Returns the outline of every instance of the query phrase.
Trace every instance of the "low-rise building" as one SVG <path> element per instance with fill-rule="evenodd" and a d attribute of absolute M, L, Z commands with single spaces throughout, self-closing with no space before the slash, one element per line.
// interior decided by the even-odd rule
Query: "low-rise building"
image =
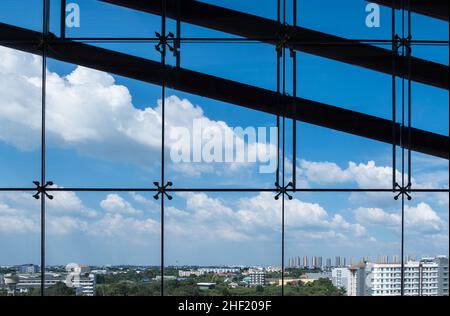
<path fill-rule="evenodd" d="M 197 277 L 205 274 L 205 272 L 204 271 L 192 270 L 179 270 L 178 273 L 179 277 L 184 277 L 197 276 Z"/>
<path fill-rule="evenodd" d="M 249 285 L 251 286 L 264 285 L 265 285 L 266 281 L 266 272 L 263 270 L 252 270 L 254 271 L 250 271 L 249 275 L 250 279 Z"/>
<path fill-rule="evenodd" d="M 40 269 L 38 265 L 30 264 L 26 264 L 19 266 L 18 270 L 20 274 L 34 274 L 39 273 Z"/>

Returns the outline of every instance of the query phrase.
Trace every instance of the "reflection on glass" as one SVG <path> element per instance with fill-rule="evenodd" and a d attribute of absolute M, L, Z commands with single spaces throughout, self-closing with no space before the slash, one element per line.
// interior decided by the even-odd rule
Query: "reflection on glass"
<path fill-rule="evenodd" d="M 240 194 L 236 193 L 222 194 L 190 193 L 177 193 L 165 210 L 166 232 L 165 263 L 165 294 L 170 296 L 191 295 L 213 296 L 217 295 L 232 296 L 261 295 L 281 295 L 281 269 L 280 265 L 281 225 L 281 201 L 276 201 L 271 193 Z"/>
<path fill-rule="evenodd" d="M 52 192 L 53 198 L 47 205 L 46 223 L 47 227 L 46 266 L 46 295 L 113 296 L 160 296 L 160 208 L 150 194 L 133 192 L 125 193 L 98 193 Z"/>
<path fill-rule="evenodd" d="M 377 278 L 375 274 L 377 268 L 385 266 L 399 266 L 401 237 L 400 232 L 400 203 L 394 199 L 392 194 L 371 192 L 363 193 L 350 192 L 346 193 L 295 193 L 293 200 L 286 202 L 285 213 L 286 248 L 285 267 L 285 295 L 363 296 L 379 296 Z M 375 172 L 370 176 L 376 179 Z"/>
<path fill-rule="evenodd" d="M 36 201 L 29 192 L 0 192 L 0 244 L 1 248 L 0 259 L 0 296 L 12 295 L 19 296 L 34 296 L 40 294 L 40 246 L 40 221 L 39 202 Z"/>

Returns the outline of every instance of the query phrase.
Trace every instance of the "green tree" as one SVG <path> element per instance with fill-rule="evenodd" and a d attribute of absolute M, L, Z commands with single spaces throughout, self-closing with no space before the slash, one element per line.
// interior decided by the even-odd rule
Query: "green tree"
<path fill-rule="evenodd" d="M 58 283 L 47 288 L 44 293 L 45 293 L 46 296 L 75 296 L 76 294 L 75 289 L 67 287 L 64 283 L 60 282 L 58 282 Z"/>
<path fill-rule="evenodd" d="M 255 289 L 256 294 L 259 295 L 263 294 L 264 292 L 264 287 L 261 285 L 257 285 Z"/>

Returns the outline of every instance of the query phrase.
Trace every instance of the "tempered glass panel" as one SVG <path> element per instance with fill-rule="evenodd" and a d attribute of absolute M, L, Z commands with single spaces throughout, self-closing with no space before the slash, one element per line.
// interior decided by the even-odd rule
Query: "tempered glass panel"
<path fill-rule="evenodd" d="M 417 153 L 412 153 L 412 161 L 411 168 L 412 180 L 413 188 L 420 189 L 449 189 L 449 160 L 428 155 Z"/>
<path fill-rule="evenodd" d="M 209 40 L 214 41 L 215 39 L 220 40 L 230 40 L 241 39 L 243 42 L 247 39 L 237 35 L 218 30 L 184 22 L 181 18 L 180 23 L 180 35 L 182 43 L 187 42 L 200 42 L 204 40 Z M 174 35 L 177 34 L 177 24 L 176 19 L 167 19 L 167 27 Z"/>
<path fill-rule="evenodd" d="M 177 188 L 270 188 L 274 186 L 277 162 L 277 140 L 276 117 L 270 114 L 227 103 L 174 90 L 166 89 L 166 102 L 165 167 L 167 178 Z"/>
<path fill-rule="evenodd" d="M 52 192 L 54 199 L 47 203 L 46 223 L 47 227 L 46 264 L 46 277 L 49 284 L 46 295 L 117 296 L 135 296 L 160 295 L 160 283 L 157 278 L 160 274 L 160 205 L 154 201 L 151 194 L 131 192 L 127 193 L 100 193 Z"/>
<path fill-rule="evenodd" d="M 4 23 L 23 28 L 35 31 L 41 32 L 43 23 L 43 1 L 29 0 L 2 0 L 0 3 L 0 23 Z"/>
<path fill-rule="evenodd" d="M 277 57 L 275 47 L 271 45 L 258 43 L 204 43 L 183 43 L 181 49 L 181 67 L 203 73 L 271 90 L 276 90 Z M 169 63 L 175 65 L 175 58 L 169 55 L 168 59 Z"/>
<path fill-rule="evenodd" d="M 32 181 L 38 180 L 40 173 L 40 168 L 41 100 L 42 70 L 41 57 L 0 46 L 0 161 L 1 165 L 0 172 L 0 187 L 33 187 Z"/>
<path fill-rule="evenodd" d="M 438 88 L 428 85 L 412 82 L 411 85 L 411 123 L 412 127 L 440 135 L 449 136 L 449 131 L 448 119 L 449 113 L 449 99 L 448 90 Z M 424 154 L 417 152 L 413 152 L 411 170 L 413 188 L 428 189 L 437 189 L 448 188 L 448 160 L 433 156 Z M 397 122 L 400 123 L 408 124 L 408 85 L 406 79 L 403 83 L 400 78 L 397 78 L 397 87 L 396 91 L 397 99 Z M 425 45 L 413 45 L 413 51 L 421 50 L 426 60 L 433 56 L 445 57 L 444 47 Z M 401 171 L 402 150 L 397 146 L 397 168 Z M 407 151 L 405 151 L 405 173 L 408 173 Z M 406 176 L 405 183 L 407 183 Z"/>
<path fill-rule="evenodd" d="M 39 203 L 32 197 L 32 193 L 28 192 L 0 192 L 0 246 L 1 250 L 0 257 L 0 296 L 6 295 L 7 293 L 19 296 L 39 295 L 40 277 L 40 218 Z M 4 282 L 5 278 L 12 285 L 8 288 Z"/>
<path fill-rule="evenodd" d="M 225 23 L 233 28 L 235 27 L 237 22 L 244 26 L 244 27 L 251 26 L 251 22 L 245 19 L 241 21 L 236 21 L 234 13 L 228 20 L 222 16 L 216 22 L 212 16 L 208 16 L 208 23 L 212 25 L 209 27 L 205 27 L 195 24 L 187 23 L 183 21 L 184 13 L 182 9 L 180 12 L 181 20 L 181 38 L 198 39 L 229 39 L 231 38 L 236 39 L 240 38 L 245 39 L 235 34 L 227 33 L 223 31 L 216 30 L 215 27 L 220 27 Z M 219 7 L 229 9 L 274 21 L 277 21 L 277 0 L 264 0 L 260 1 L 252 0 L 250 1 L 212 0 L 206 1 L 199 1 Z M 175 35 L 176 31 L 176 19 L 170 20 L 168 18 L 168 27 Z M 203 24 L 203 21 L 195 21 L 199 24 Z"/>
<path fill-rule="evenodd" d="M 277 19 L 277 0 L 249 0 L 245 1 L 223 0 L 202 0 L 199 2 L 202 2 L 225 8 L 242 12 L 250 14 L 259 16 L 270 19 L 275 20 Z"/>
<path fill-rule="evenodd" d="M 167 204 L 165 211 L 165 295 L 199 295 L 203 296 L 220 295 L 245 296 L 252 295 L 281 295 L 281 201 L 275 201 L 273 193 L 197 193 L 185 192 L 174 194 L 173 200 Z"/>
<path fill-rule="evenodd" d="M 378 39 L 389 40 L 391 37 L 391 28 L 392 22 L 391 9 L 365 1 L 355 0 L 339 1 L 327 0 L 323 1 L 307 0 L 297 0 L 297 7 L 298 25 L 306 28 L 341 37 L 352 39 Z"/>
<path fill-rule="evenodd" d="M 449 94 L 448 90 L 418 83 L 412 81 L 411 88 L 411 106 L 412 124 L 414 127 L 429 131 L 442 135 L 449 136 Z M 413 45 L 412 49 L 413 53 L 424 59 L 439 63 L 448 67 L 448 46 Z M 399 112 L 399 119 L 401 117 Z"/>
<path fill-rule="evenodd" d="M 139 57 L 143 59 L 158 63 L 162 62 L 161 61 L 161 55 L 156 49 L 158 42 L 153 40 L 138 42 L 128 41 L 120 42 L 116 42 L 88 41 L 81 41 L 85 44 L 88 45 L 102 48 L 111 51 L 125 54 L 126 55 L 120 58 L 125 61 L 131 62 L 135 60 L 133 57 Z"/>
<path fill-rule="evenodd" d="M 300 97 L 351 110 L 384 118 L 391 119 L 392 90 L 391 75 L 333 60 L 301 52 L 297 54 L 297 95 Z M 354 60 L 363 59 L 370 62 L 370 56 L 361 56 L 355 53 Z M 308 45 L 307 50 L 323 50 L 323 46 L 318 46 Z M 383 46 L 374 46 L 374 49 L 391 49 L 384 44 Z M 335 46 L 329 46 L 325 45 L 330 52 L 334 50 Z M 287 77 L 289 81 L 291 77 L 289 67 Z M 289 88 L 292 83 L 288 83 Z"/>
<path fill-rule="evenodd" d="M 448 52 L 449 48 L 448 44 L 412 44 L 412 56 L 430 61 L 436 63 L 448 66 L 449 64 L 449 56 Z"/>
<path fill-rule="evenodd" d="M 417 83 L 412 83 L 411 88 L 411 123 L 413 127 L 439 134 L 448 136 L 449 132 L 449 122 L 448 118 L 449 114 L 449 94 L 448 90 L 441 89 Z M 401 121 L 401 102 L 398 105 L 398 120 Z M 407 103 L 405 103 L 405 113 L 407 114 Z M 407 116 L 405 118 L 405 124 L 407 124 Z M 408 93 L 406 89 L 404 93 Z"/>
<path fill-rule="evenodd" d="M 411 31 L 413 39 L 422 40 L 428 40 L 447 41 L 449 40 L 448 21 L 444 21 L 439 19 L 420 14 L 412 13 L 411 18 Z"/>
<path fill-rule="evenodd" d="M 94 70 L 54 61 L 50 61 L 49 68 L 52 73 L 48 76 L 47 99 L 47 178 L 59 186 L 72 187 L 154 187 L 153 183 L 159 176 L 160 168 L 161 128 L 161 112 L 158 103 L 160 96 L 160 87 L 155 86 Z"/>
<path fill-rule="evenodd" d="M 299 122 L 297 126 L 297 188 L 332 188 L 387 189 L 392 188 L 392 146 L 389 144 L 313 125 Z M 287 157 L 292 157 L 292 150 L 287 146 Z"/>
<path fill-rule="evenodd" d="M 398 219 L 400 212 L 400 203 L 394 200 L 392 193 L 321 193 L 296 193 L 293 200 L 286 201 L 285 210 L 286 251 L 285 262 L 285 295 L 311 295 L 315 296 L 328 295 L 346 295 L 350 296 L 373 295 L 380 295 L 378 287 L 378 278 L 373 278 L 374 268 L 379 264 L 399 262 L 401 236 Z"/>

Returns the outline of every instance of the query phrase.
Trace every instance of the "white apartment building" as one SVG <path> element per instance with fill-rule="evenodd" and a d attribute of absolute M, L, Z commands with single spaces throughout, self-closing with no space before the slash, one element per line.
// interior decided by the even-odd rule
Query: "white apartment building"
<path fill-rule="evenodd" d="M 39 289 L 41 286 L 41 276 L 38 274 L 18 274 L 19 280 L 16 287 L 16 291 L 20 293 L 25 293 L 32 289 Z M 49 273 L 45 273 L 45 280 L 44 287 L 47 288 L 62 282 L 61 274 Z"/>
<path fill-rule="evenodd" d="M 198 271 L 204 274 L 210 273 L 217 274 L 232 273 L 236 273 L 240 272 L 240 268 L 228 267 L 208 267 L 204 268 L 200 268 L 196 271 Z"/>
<path fill-rule="evenodd" d="M 359 263 L 361 264 L 352 265 L 349 269 L 349 274 L 347 290 L 347 296 L 369 296 L 368 289 L 370 288 L 366 284 L 366 280 L 370 272 L 366 263 Z"/>
<path fill-rule="evenodd" d="M 340 288 L 344 288 L 348 291 L 349 280 L 350 276 L 350 270 L 347 268 L 333 268 L 331 271 L 331 279 L 334 286 Z"/>
<path fill-rule="evenodd" d="M 78 296 L 95 296 L 96 290 L 96 275 L 92 273 L 87 273 L 89 274 L 80 275 L 80 277 L 73 281 L 73 286 L 75 289 L 77 297 Z"/>
<path fill-rule="evenodd" d="M 263 285 L 265 285 L 266 281 L 266 272 L 262 270 L 252 270 L 254 271 L 250 271 L 249 275 L 250 279 L 250 283 L 248 283 L 252 286 Z"/>
<path fill-rule="evenodd" d="M 197 276 L 197 277 L 205 274 L 205 272 L 204 271 L 190 270 L 179 270 L 178 273 L 179 277 L 184 277 Z"/>
<path fill-rule="evenodd" d="M 367 262 L 350 268 L 350 274 L 348 292 L 348 296 L 397 296 L 401 295 L 401 263 L 369 263 Z M 449 296 L 449 261 L 447 257 L 440 256 L 431 258 L 424 258 L 419 261 L 407 261 L 404 266 L 404 296 Z"/>

